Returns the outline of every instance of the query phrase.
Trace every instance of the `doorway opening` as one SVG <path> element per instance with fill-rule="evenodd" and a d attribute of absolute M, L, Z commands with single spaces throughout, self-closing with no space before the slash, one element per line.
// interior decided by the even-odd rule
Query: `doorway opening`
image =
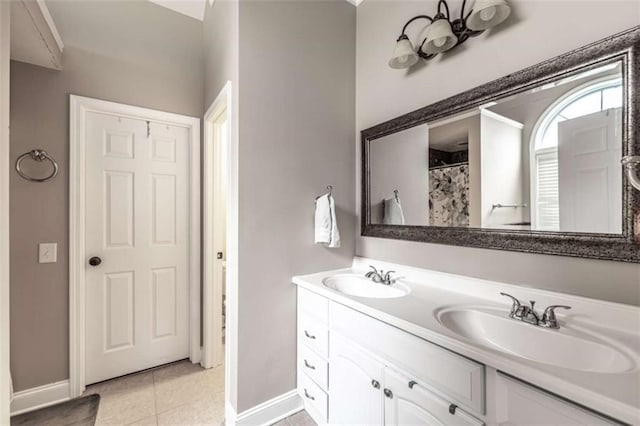
<path fill-rule="evenodd" d="M 228 245 L 227 230 L 229 177 L 230 131 L 230 92 L 226 85 L 204 116 L 204 153 L 203 194 L 204 198 L 203 219 L 203 354 L 202 366 L 208 368 L 220 366 L 225 360 L 226 323 L 227 311 L 226 307 L 227 297 L 227 261 Z"/>

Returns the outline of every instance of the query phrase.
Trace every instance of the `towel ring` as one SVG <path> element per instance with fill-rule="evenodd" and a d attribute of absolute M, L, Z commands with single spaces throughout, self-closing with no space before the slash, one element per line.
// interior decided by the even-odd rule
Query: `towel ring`
<path fill-rule="evenodd" d="M 37 182 L 45 182 L 50 180 L 54 178 L 58 173 L 58 165 L 56 161 L 50 157 L 46 151 L 38 149 L 34 149 L 18 157 L 15 167 L 18 174 L 25 179 L 30 181 Z M 46 177 L 42 178 L 35 178 L 28 175 L 23 172 L 21 168 L 21 161 L 28 157 L 35 161 L 42 162 L 46 160 L 50 161 L 53 167 L 53 169 L 50 175 Z"/>

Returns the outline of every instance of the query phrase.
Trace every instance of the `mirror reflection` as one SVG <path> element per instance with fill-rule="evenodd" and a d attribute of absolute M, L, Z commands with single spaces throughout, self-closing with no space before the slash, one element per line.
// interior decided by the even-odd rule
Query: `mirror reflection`
<path fill-rule="evenodd" d="M 375 224 L 488 228 L 501 229 L 622 234 L 622 172 L 623 88 L 621 63 L 615 62 L 575 74 L 436 122 L 428 123 L 370 141 L 370 180 L 371 222 Z"/>

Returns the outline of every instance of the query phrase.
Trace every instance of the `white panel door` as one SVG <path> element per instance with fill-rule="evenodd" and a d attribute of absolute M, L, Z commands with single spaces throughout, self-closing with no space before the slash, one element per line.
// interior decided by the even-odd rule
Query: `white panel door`
<path fill-rule="evenodd" d="M 560 231 L 609 233 L 620 234 L 622 230 L 622 169 L 620 161 L 622 155 L 621 134 L 621 108 L 615 108 L 560 122 L 558 126 L 558 158 L 560 222 Z"/>
<path fill-rule="evenodd" d="M 86 384 L 93 383 L 188 357 L 189 353 L 189 319 L 188 315 L 189 271 L 189 131 L 185 128 L 90 112 L 86 121 L 86 229 L 85 248 L 86 270 Z M 99 265 L 90 265 L 90 259 L 96 257 L 102 259 Z"/>

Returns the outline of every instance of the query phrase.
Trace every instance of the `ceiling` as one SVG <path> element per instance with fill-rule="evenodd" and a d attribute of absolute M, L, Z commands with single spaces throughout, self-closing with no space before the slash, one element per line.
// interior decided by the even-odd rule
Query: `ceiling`
<path fill-rule="evenodd" d="M 151 2 L 184 15 L 203 21 L 205 8 L 207 0 L 148 0 Z"/>

